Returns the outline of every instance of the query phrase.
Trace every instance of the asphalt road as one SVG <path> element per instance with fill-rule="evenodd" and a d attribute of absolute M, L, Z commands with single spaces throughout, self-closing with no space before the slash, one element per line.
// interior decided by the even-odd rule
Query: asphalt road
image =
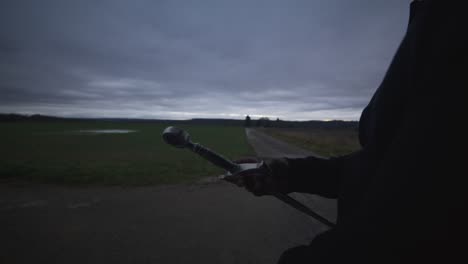
<path fill-rule="evenodd" d="M 306 243 L 326 228 L 310 218 L 271 197 L 258 198 L 233 185 L 215 180 L 206 180 L 195 184 L 152 187 L 125 188 L 117 187 L 92 187 L 84 188 L 49 185 L 15 184 L 0 184 L 0 263 L 270 263 L 275 263 L 281 252 L 290 247 Z M 334 217 L 333 202 L 306 197 L 306 201 L 330 218 Z M 253 146 L 263 156 L 262 144 L 272 145 L 272 139 L 262 134 L 248 132 Z M 282 154 L 280 150 L 270 150 L 269 156 Z"/>

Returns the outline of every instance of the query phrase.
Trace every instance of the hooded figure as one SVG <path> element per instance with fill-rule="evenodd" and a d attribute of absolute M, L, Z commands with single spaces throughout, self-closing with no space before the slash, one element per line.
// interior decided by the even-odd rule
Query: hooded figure
<path fill-rule="evenodd" d="M 466 130 L 462 129 L 468 101 L 463 91 L 468 89 L 467 30 L 467 17 L 460 1 L 425 0 L 412 2 L 407 32 L 380 86 L 360 117 L 359 137 L 362 149 L 350 155 L 325 159 L 315 157 L 274 159 L 265 161 L 269 170 L 263 174 L 244 175 L 240 178 L 247 189 L 257 195 L 264 195 L 276 190 L 283 193 L 304 192 L 338 199 L 338 215 L 336 227 L 316 237 L 310 244 L 290 249 L 282 254 L 279 263 L 418 263 L 431 262 L 447 263 L 451 260 L 467 264 L 468 256 L 462 247 L 466 244 L 467 186 L 466 152 Z"/>

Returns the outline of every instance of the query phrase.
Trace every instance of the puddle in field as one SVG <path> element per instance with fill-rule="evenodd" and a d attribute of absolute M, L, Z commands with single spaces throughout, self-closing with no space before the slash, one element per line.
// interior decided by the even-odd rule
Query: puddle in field
<path fill-rule="evenodd" d="M 100 129 L 98 130 L 81 130 L 77 131 L 78 133 L 87 134 L 125 134 L 137 132 L 137 130 L 116 129 Z"/>

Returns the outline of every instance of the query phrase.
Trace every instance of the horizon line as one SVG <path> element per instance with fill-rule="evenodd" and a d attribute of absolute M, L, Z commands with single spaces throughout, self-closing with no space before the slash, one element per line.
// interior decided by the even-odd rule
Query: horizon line
<path fill-rule="evenodd" d="M 20 113 L 16 112 L 10 113 L 1 113 L 0 111 L 0 115 L 15 115 L 29 117 L 38 116 L 55 118 L 70 119 L 115 119 L 138 120 L 146 120 L 151 121 L 149 120 L 172 121 L 179 121 L 202 120 L 232 120 L 243 121 L 247 116 L 251 116 L 246 114 L 244 118 L 218 118 L 196 117 L 188 119 L 171 119 L 148 117 L 109 117 L 111 116 L 105 117 L 106 116 L 98 117 L 72 116 L 48 115 L 37 113 L 32 114 L 30 113 Z M 336 121 L 347 122 L 359 122 L 359 120 L 332 119 L 283 119 L 279 118 L 278 117 L 279 121 L 290 122 L 307 122 L 311 121 L 330 122 Z M 266 116 L 262 116 L 264 117 L 252 118 L 250 120 L 257 120 L 263 118 L 267 118 L 271 121 L 275 122 L 278 119 L 271 118 Z"/>

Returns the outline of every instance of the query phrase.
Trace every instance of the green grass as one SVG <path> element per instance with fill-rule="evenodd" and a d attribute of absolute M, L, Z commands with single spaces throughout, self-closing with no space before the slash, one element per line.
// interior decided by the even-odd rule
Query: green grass
<path fill-rule="evenodd" d="M 348 128 L 323 129 L 317 128 L 266 128 L 261 130 L 271 136 L 272 136 L 284 141 L 302 148 L 307 149 L 319 155 L 326 157 L 345 155 L 360 149 L 360 146 L 358 138 L 358 132 L 356 129 Z"/>
<path fill-rule="evenodd" d="M 161 134 L 166 125 L 160 124 L 142 123 L 80 122 L 76 122 L 34 122 L 0 123 L 0 177 L 3 181 L 18 180 L 24 180 L 43 183 L 54 183 L 70 185 L 83 184 L 114 185 L 144 185 L 167 184 L 191 182 L 203 177 L 218 175 L 224 172 L 187 150 L 173 148 L 162 141 Z M 252 155 L 253 151 L 248 144 L 242 127 L 231 127 L 201 125 L 197 126 L 179 126 L 188 130 L 194 140 L 219 152 L 229 158 L 235 158 Z M 125 129 L 138 130 L 134 133 L 124 134 L 81 134 L 74 131 L 87 129 Z"/>

